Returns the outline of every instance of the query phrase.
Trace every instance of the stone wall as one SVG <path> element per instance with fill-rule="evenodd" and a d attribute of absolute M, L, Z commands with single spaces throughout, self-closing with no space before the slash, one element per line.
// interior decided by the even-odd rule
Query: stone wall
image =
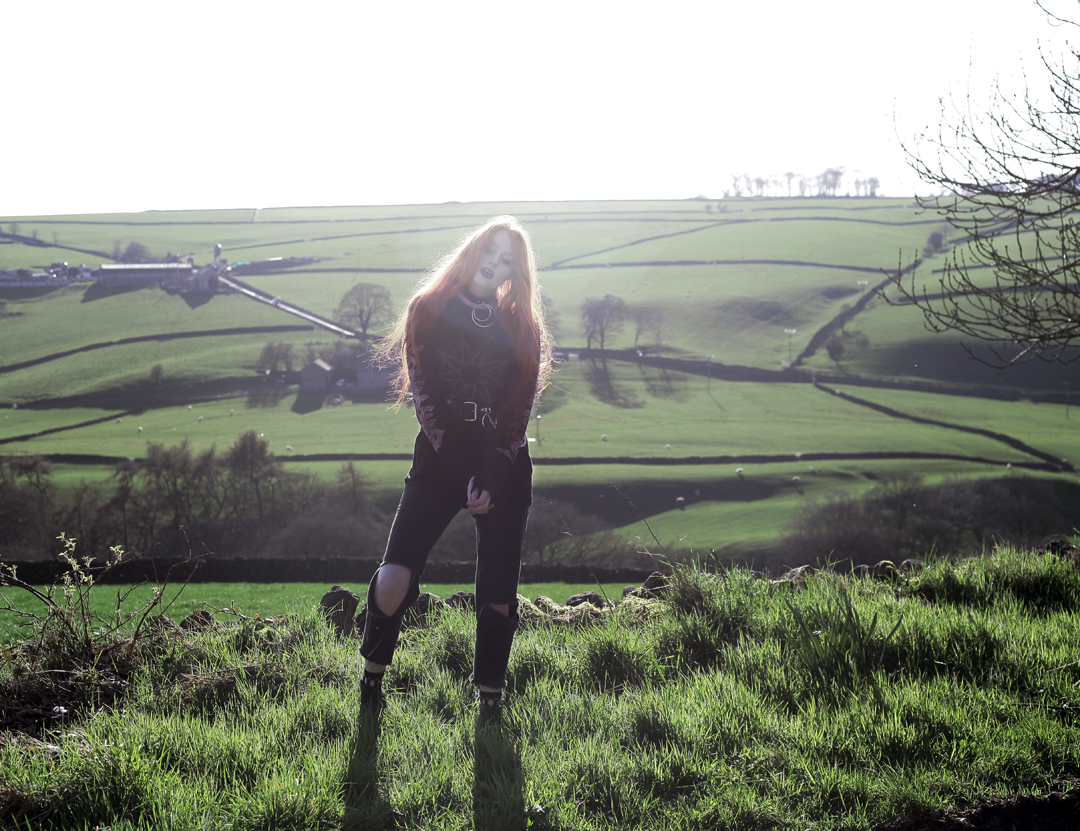
<path fill-rule="evenodd" d="M 98 582 L 110 584 L 161 583 L 168 577 L 171 584 L 188 580 L 192 583 L 212 582 L 282 583 L 293 582 L 339 584 L 366 584 L 378 566 L 379 560 L 352 558 L 309 558 L 293 560 L 211 557 L 186 560 L 174 558 L 139 558 L 121 563 L 101 576 Z M 638 569 L 592 568 L 585 566 L 548 566 L 524 564 L 521 574 L 521 582 L 570 582 L 574 583 L 613 582 L 640 583 L 651 571 Z M 430 561 L 423 576 L 424 582 L 471 583 L 475 576 L 475 563 Z M 16 567 L 18 578 L 34 585 L 48 584 L 57 580 L 67 567 L 62 561 L 48 562 L 5 563 Z"/>

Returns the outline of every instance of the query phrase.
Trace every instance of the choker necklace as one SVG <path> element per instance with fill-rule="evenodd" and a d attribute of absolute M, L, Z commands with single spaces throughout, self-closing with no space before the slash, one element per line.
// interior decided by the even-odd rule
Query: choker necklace
<path fill-rule="evenodd" d="M 461 301 L 471 308 L 471 318 L 474 324 L 481 328 L 487 328 L 491 326 L 493 322 L 493 317 L 494 309 L 487 303 L 482 301 L 478 303 L 472 301 L 463 293 L 458 295 Z"/>

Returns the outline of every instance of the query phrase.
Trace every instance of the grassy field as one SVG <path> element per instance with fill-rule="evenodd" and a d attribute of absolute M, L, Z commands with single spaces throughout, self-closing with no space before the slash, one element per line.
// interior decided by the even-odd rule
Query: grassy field
<path fill-rule="evenodd" d="M 177 596 L 175 587 L 167 587 L 164 596 L 171 605 L 164 613 L 178 622 L 196 610 L 211 607 L 219 609 L 234 609 L 248 616 L 274 617 L 285 614 L 306 614 L 319 607 L 319 601 L 329 589 L 330 585 L 301 583 L 266 584 L 244 583 L 196 583 L 188 586 Z M 521 583 L 518 592 L 530 600 L 542 595 L 560 604 L 579 592 L 600 591 L 613 600 L 621 598 L 624 584 Z M 117 606 L 117 592 L 126 593 L 128 586 L 98 585 L 90 593 L 91 613 L 106 618 L 114 616 Z M 23 639 L 30 630 L 18 625 L 18 615 L 3 611 L 0 615 L 0 646 Z M 120 608 L 122 615 L 134 612 L 151 600 L 155 587 L 149 584 L 136 589 L 123 599 Z M 473 584 L 448 584 L 423 582 L 420 590 L 445 598 L 457 591 L 473 592 Z M 3 591 L 22 612 L 39 613 L 45 606 L 30 596 L 19 597 L 9 588 Z M 345 586 L 361 596 L 361 606 L 366 600 L 366 585 Z M 36 586 L 44 592 L 47 586 Z"/>
<path fill-rule="evenodd" d="M 541 435 L 531 448 L 536 458 L 733 456 L 822 452 L 921 451 L 985 457 L 1005 464 L 1031 460 L 1029 455 L 989 438 L 896 418 L 845 401 L 806 384 L 761 384 L 721 382 L 614 361 L 604 371 L 586 362 L 569 364 L 557 376 L 554 388 L 541 404 Z M 393 413 L 383 401 L 331 405 L 300 415 L 293 411 L 295 392 L 277 398 L 271 395 L 160 407 L 117 423 L 109 421 L 21 442 L 18 449 L 28 453 L 96 453 L 121 456 L 142 456 L 147 441 L 172 443 L 186 437 L 196 450 L 230 445 L 241 431 L 251 429 L 265 435 L 277 455 L 356 452 L 410 453 L 417 423 L 410 407 Z M 1020 402 L 954 402 L 943 397 L 895 392 L 889 400 L 901 411 L 905 394 L 917 401 L 933 398 L 935 418 L 960 422 L 981 404 L 994 416 L 977 420 L 998 431 L 1035 444 L 1050 442 L 1067 456 L 1077 437 L 1061 407 Z M 88 412 L 80 407 L 68 416 L 66 411 L 50 411 L 44 420 L 37 411 L 15 410 L 0 420 L 0 436 L 81 421 Z M 873 400 L 873 393 L 849 388 L 850 393 Z"/>
<path fill-rule="evenodd" d="M 41 702 L 23 739 L 0 744 L 1 818 L 8 828 L 330 829 L 715 829 L 729 831 L 872 829 L 903 816 L 933 824 L 935 811 L 957 811 L 992 800 L 1009 827 L 1027 827 L 1035 806 L 1055 807 L 1065 828 L 1080 777 L 1080 741 L 1074 715 L 1080 696 L 1075 644 L 1080 636 L 1080 573 L 1072 561 L 1003 549 L 963 563 L 939 561 L 899 582 L 851 579 L 821 572 L 785 588 L 738 571 L 722 576 L 687 573 L 661 601 L 626 600 L 610 611 L 542 609 L 528 605 L 510 660 L 508 697 L 502 723 L 479 723 L 469 682 L 474 626 L 471 614 L 445 609 L 406 631 L 386 682 L 391 703 L 380 720 L 359 711 L 356 642 L 337 640 L 314 611 L 301 612 L 285 623 L 249 621 L 186 634 L 144 634 L 139 643 L 101 638 L 87 654 L 60 639 L 46 654 L 16 648 L 0 666 L 0 693 L 12 701 Z M 1043 804 L 1021 798 L 1065 791 L 1068 797 Z"/>
<path fill-rule="evenodd" d="M 158 254 L 191 254 L 203 264 L 219 242 L 232 263 L 275 256 L 315 257 L 320 261 L 294 271 L 244 278 L 282 299 L 330 316 L 342 294 L 356 282 L 379 282 L 400 305 L 429 266 L 466 230 L 494 213 L 513 212 L 529 226 L 541 258 L 541 279 L 561 346 L 583 347 L 578 308 L 586 298 L 615 293 L 633 307 L 660 309 L 667 325 L 636 337 L 638 345 L 672 358 L 777 369 L 895 268 L 901 250 L 914 254 L 940 225 L 903 199 L 739 199 L 722 201 L 490 204 L 160 212 L 133 215 L 0 218 L 0 229 L 71 247 L 104 252 L 136 240 Z M 409 453 L 416 426 L 408 408 L 393 414 L 376 394 L 352 395 L 311 412 L 296 406 L 295 388 L 259 387 L 255 369 L 261 347 L 269 340 L 289 340 L 303 360 L 310 345 L 333 345 L 333 335 L 320 331 L 165 339 L 169 333 L 304 323 L 278 309 L 229 293 L 203 299 L 149 288 L 128 292 L 75 285 L 49 292 L 0 288 L 7 314 L 0 323 L 0 441 L 54 429 L 49 435 L 0 444 L 3 454 L 95 454 L 139 458 L 149 441 L 226 449 L 243 430 L 256 430 L 282 459 L 309 454 Z M 647 510 L 668 545 L 687 545 L 755 556 L 775 545 L 782 528 L 803 500 L 829 490 L 868 488 L 876 476 L 914 473 L 934 479 L 990 475 L 1037 460 L 1031 453 L 990 437 L 884 414 L 799 383 L 731 383 L 682 371 L 613 360 L 563 363 L 540 406 L 540 440 L 532 444 L 538 489 L 552 495 L 586 486 L 636 485 L 640 493 L 728 487 L 735 466 L 606 464 L 604 460 L 841 453 L 845 459 L 814 465 L 785 461 L 755 466 L 753 499 L 732 490 L 677 511 L 658 502 Z M 1076 432 L 1062 405 L 992 400 L 948 394 L 975 385 L 1005 388 L 1017 399 L 1063 388 L 1068 368 L 1036 363 L 998 375 L 968 358 L 954 338 L 926 333 L 919 311 L 874 300 L 844 326 L 867 340 L 837 365 L 821 350 L 802 361 L 805 373 L 848 373 L 850 378 L 929 380 L 943 385 L 934 393 L 839 385 L 847 393 L 905 414 L 1004 434 L 1056 458 L 1080 458 Z M 103 260 L 56 247 L 17 244 L 0 247 L 0 267 Z M 359 465 L 385 503 L 391 502 L 408 465 L 404 462 L 365 461 Z M 3 367 L 91 344 L 147 334 L 162 340 L 84 352 L 6 373 Z M 62 467 L 60 487 L 110 476 L 110 468 Z M 859 459 L 860 455 L 914 453 L 952 454 L 977 461 Z M 607 345 L 632 348 L 636 333 L 631 320 Z M 641 532 L 633 515 L 613 524 L 631 540 Z M 336 463 L 294 460 L 297 469 L 333 472 Z M 598 463 L 564 466 L 543 462 L 584 456 Z M 160 363 L 165 384 L 150 386 L 149 370 Z M 931 280 L 940 255 L 922 269 Z"/>

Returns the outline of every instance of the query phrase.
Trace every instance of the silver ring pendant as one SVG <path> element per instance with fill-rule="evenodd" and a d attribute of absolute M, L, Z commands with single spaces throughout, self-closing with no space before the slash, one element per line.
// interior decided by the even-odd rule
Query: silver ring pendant
<path fill-rule="evenodd" d="M 472 306 L 471 313 L 471 318 L 474 324 L 481 328 L 486 328 L 491 326 L 493 322 L 493 311 L 492 307 L 485 303 L 476 306 Z M 486 310 L 487 314 L 486 317 L 478 317 L 478 312 L 481 308 Z"/>

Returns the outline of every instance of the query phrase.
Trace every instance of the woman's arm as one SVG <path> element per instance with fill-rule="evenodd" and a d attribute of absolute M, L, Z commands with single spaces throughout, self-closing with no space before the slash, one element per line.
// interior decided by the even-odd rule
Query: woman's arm
<path fill-rule="evenodd" d="M 535 398 L 536 377 L 534 375 L 531 387 L 534 391 L 520 407 L 504 416 L 509 422 L 504 430 L 500 429 L 495 435 L 495 439 L 485 451 L 477 481 L 477 485 L 489 491 L 494 501 L 506 478 L 516 461 L 520 450 L 527 444 L 527 430 Z"/>

